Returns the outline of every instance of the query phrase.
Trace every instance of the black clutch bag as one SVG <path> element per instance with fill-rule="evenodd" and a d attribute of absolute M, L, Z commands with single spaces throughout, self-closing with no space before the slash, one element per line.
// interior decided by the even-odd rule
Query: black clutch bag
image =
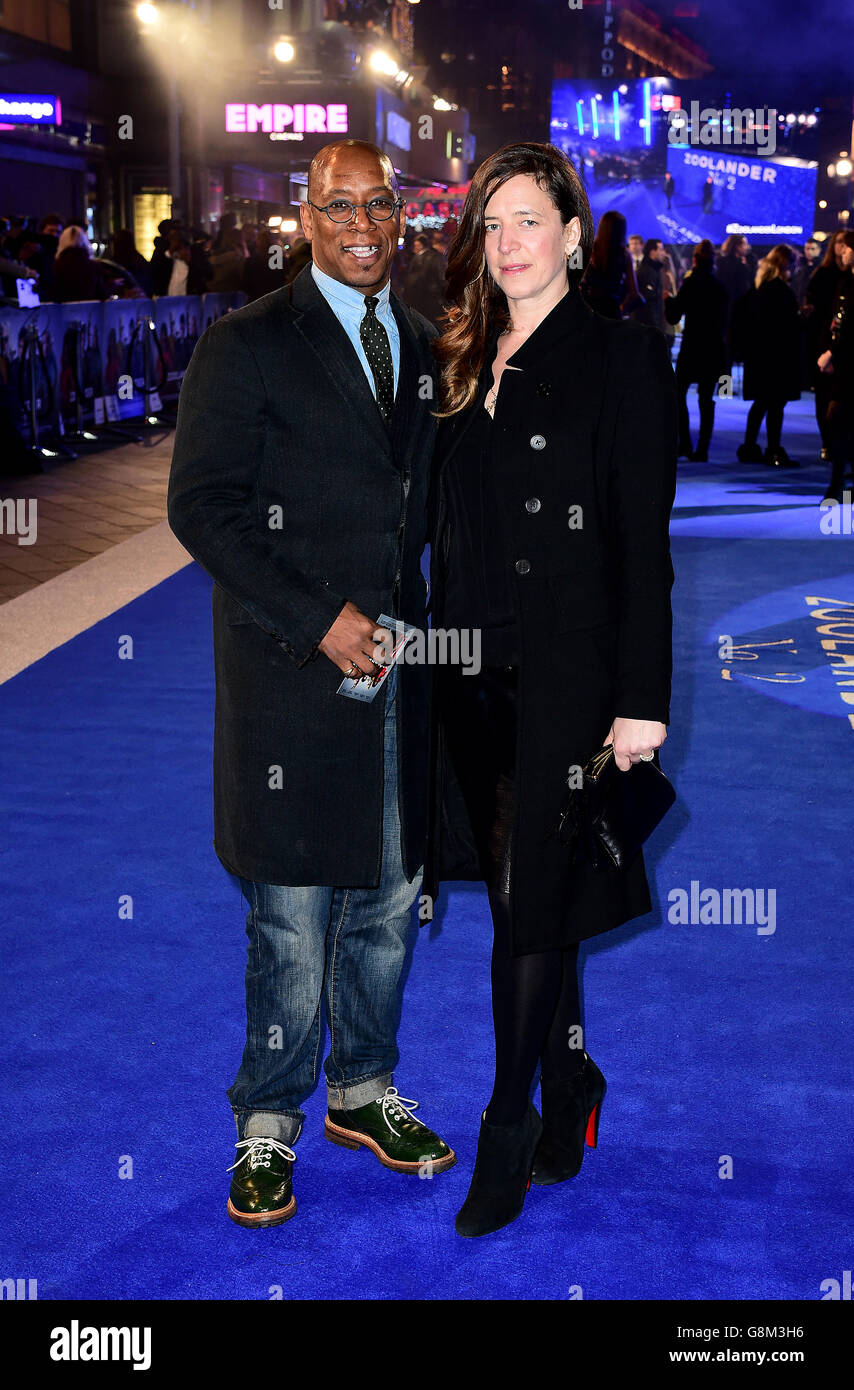
<path fill-rule="evenodd" d="M 558 839 L 570 849 L 573 856 L 584 852 L 598 870 L 610 863 L 620 870 L 626 867 L 675 801 L 676 792 L 656 760 L 637 762 L 625 773 L 617 767 L 612 744 L 600 749 L 581 770 L 581 786 L 569 786 L 558 829 Z"/>

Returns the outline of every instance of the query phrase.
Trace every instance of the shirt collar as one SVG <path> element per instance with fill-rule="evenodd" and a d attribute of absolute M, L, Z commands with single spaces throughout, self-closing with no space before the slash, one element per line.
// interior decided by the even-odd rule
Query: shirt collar
<path fill-rule="evenodd" d="M 365 297 L 362 292 L 335 279 L 324 272 L 312 261 L 311 272 L 314 281 L 327 298 L 337 301 L 341 306 L 353 311 L 358 311 L 360 316 L 364 311 Z M 374 296 L 378 299 L 377 312 L 379 312 L 389 304 L 390 282 L 387 282 L 383 288 Z"/>

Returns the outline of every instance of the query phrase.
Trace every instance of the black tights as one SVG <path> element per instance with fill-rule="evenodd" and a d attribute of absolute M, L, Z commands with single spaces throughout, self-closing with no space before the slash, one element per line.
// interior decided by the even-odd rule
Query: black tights
<path fill-rule="evenodd" d="M 765 416 L 767 443 L 768 450 L 775 454 L 780 448 L 785 402 L 773 401 L 758 396 L 751 405 L 747 417 L 745 433 L 745 444 L 756 445 L 763 418 Z"/>
<path fill-rule="evenodd" d="M 524 1117 L 530 1089 L 541 1059 L 543 1078 L 552 1079 L 571 1076 L 583 1063 L 577 966 L 578 946 L 517 956 L 512 956 L 509 894 L 490 891 L 489 898 L 494 928 L 492 960 L 492 1004 L 495 1041 L 495 1081 L 485 1118 L 491 1124 L 512 1124 Z"/>
<path fill-rule="evenodd" d="M 476 676 L 459 675 L 452 667 L 442 672 L 441 695 L 449 750 L 465 802 L 483 870 L 493 922 L 492 992 L 496 1066 L 493 1092 L 486 1112 L 489 1123 L 510 1124 L 523 1118 L 540 1061 L 544 1078 L 571 1077 L 583 1063 L 577 971 L 578 945 L 514 956 L 509 884 L 514 850 L 517 669 L 485 666 Z"/>

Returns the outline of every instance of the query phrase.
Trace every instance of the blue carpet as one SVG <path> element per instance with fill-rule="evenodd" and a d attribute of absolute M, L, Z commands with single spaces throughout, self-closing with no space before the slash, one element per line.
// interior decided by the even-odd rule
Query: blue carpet
<path fill-rule="evenodd" d="M 6 969 L 3 1277 L 37 1278 L 39 1298 L 269 1299 L 279 1288 L 286 1299 L 566 1299 L 579 1285 L 585 1299 L 820 1299 L 820 1283 L 851 1266 L 851 1065 L 846 1013 L 852 994 L 847 886 L 851 838 L 850 777 L 854 732 L 809 599 L 854 603 L 852 541 L 820 534 L 816 501 L 826 473 L 816 465 L 785 476 L 732 464 L 745 408 L 736 400 L 721 408 L 712 464 L 682 466 L 674 525 L 677 677 L 671 730 L 663 760 L 681 799 L 649 847 L 658 910 L 582 949 L 588 1047 L 609 1080 L 599 1141 L 575 1182 L 531 1192 L 517 1224 L 480 1242 L 459 1240 L 451 1223 L 466 1191 L 492 1066 L 488 984 L 489 924 L 483 892 L 463 884 L 447 893 L 440 923 L 417 934 L 405 997 L 398 1083 L 459 1153 L 458 1167 L 430 1182 L 399 1176 L 322 1140 L 323 1088 L 310 1099 L 295 1175 L 299 1217 L 282 1228 L 246 1233 L 225 1218 L 234 1129 L 225 1095 L 242 1051 L 243 905 L 211 850 L 210 759 L 213 701 L 208 578 L 193 565 L 0 687 L 0 793 L 6 828 L 2 858 Z M 749 887 L 777 893 L 775 927 L 670 922 L 670 893 Z M 790 452 L 815 457 L 807 401 L 791 410 Z M 120 637 L 133 637 L 133 660 L 118 659 Z M 119 916 L 125 894 L 132 898 L 133 918 Z"/>

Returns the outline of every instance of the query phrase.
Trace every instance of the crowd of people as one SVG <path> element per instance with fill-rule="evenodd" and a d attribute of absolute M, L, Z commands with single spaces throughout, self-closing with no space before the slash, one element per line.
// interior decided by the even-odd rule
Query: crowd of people
<path fill-rule="evenodd" d="M 252 300 L 289 282 L 311 255 L 301 235 L 289 240 L 267 227 L 248 222 L 238 228 L 235 213 L 224 213 L 214 235 L 171 218 L 160 222 L 149 259 L 137 248 L 132 230 L 124 227 L 112 235 L 107 256 L 97 256 L 84 228 L 75 224 L 65 226 L 59 214 L 47 214 L 36 225 L 32 219 L 0 219 L 0 275 L 5 295 L 13 294 L 13 280 L 21 278 L 32 280 L 42 302 L 60 303 L 83 300 L 242 291 Z M 280 254 L 270 255 L 275 246 Z"/>
<path fill-rule="evenodd" d="M 713 432 L 716 395 L 733 395 L 733 367 L 743 365 L 742 396 L 751 403 L 737 456 L 740 463 L 764 463 L 777 468 L 798 467 L 781 442 L 785 405 L 812 391 L 823 459 L 832 464 L 824 501 L 842 502 L 847 468 L 854 458 L 854 232 L 839 230 L 822 243 L 811 237 L 800 252 L 782 242 L 758 257 L 744 234 L 730 235 L 719 250 L 707 238 L 691 247 L 691 265 L 683 275 L 679 258 L 684 248 L 666 248 L 660 239 L 628 235 L 624 215 L 609 210 L 600 219 L 592 253 L 582 280 L 582 291 L 592 307 L 609 318 L 631 317 L 660 329 L 673 345 L 678 323 L 683 325 L 675 367 L 679 396 L 679 456 L 706 463 Z M 700 421 L 696 447 L 691 443 L 687 397 L 690 385 L 697 385 Z M 759 447 L 759 431 L 765 422 L 766 448 Z"/>
<path fill-rule="evenodd" d="M 854 329 L 852 325 L 854 232 L 838 231 L 823 243 L 811 237 L 800 252 L 781 242 L 759 257 L 745 235 L 730 235 L 719 249 L 706 239 L 691 247 L 666 247 L 660 238 L 628 234 L 626 218 L 616 210 L 602 215 L 580 289 L 593 309 L 609 318 L 630 317 L 661 330 L 673 351 L 679 323 L 683 326 L 675 366 L 679 395 L 679 454 L 706 463 L 713 434 L 716 396 L 733 392 L 733 366 L 743 366 L 742 395 L 751 403 L 738 460 L 781 468 L 798 467 L 782 443 L 785 405 L 812 391 L 823 459 L 832 465 L 825 500 L 842 501 L 847 469 L 854 454 Z M 0 274 L 4 294 L 13 296 L 15 278 L 31 279 L 43 302 L 242 291 L 251 301 L 290 283 L 311 259 L 311 246 L 301 234 L 288 236 L 262 223 L 238 222 L 235 212 L 224 213 L 214 235 L 171 218 L 161 222 L 148 260 L 126 227 L 112 235 L 108 256 L 98 257 L 84 229 L 51 212 L 40 219 L 0 219 Z M 440 327 L 445 310 L 447 249 L 457 228 L 453 219 L 440 229 L 408 229 L 393 268 L 393 288 L 403 301 Z M 691 442 L 687 396 L 691 384 L 698 386 L 699 428 L 696 445 Z M 763 421 L 767 444 L 758 444 Z"/>

